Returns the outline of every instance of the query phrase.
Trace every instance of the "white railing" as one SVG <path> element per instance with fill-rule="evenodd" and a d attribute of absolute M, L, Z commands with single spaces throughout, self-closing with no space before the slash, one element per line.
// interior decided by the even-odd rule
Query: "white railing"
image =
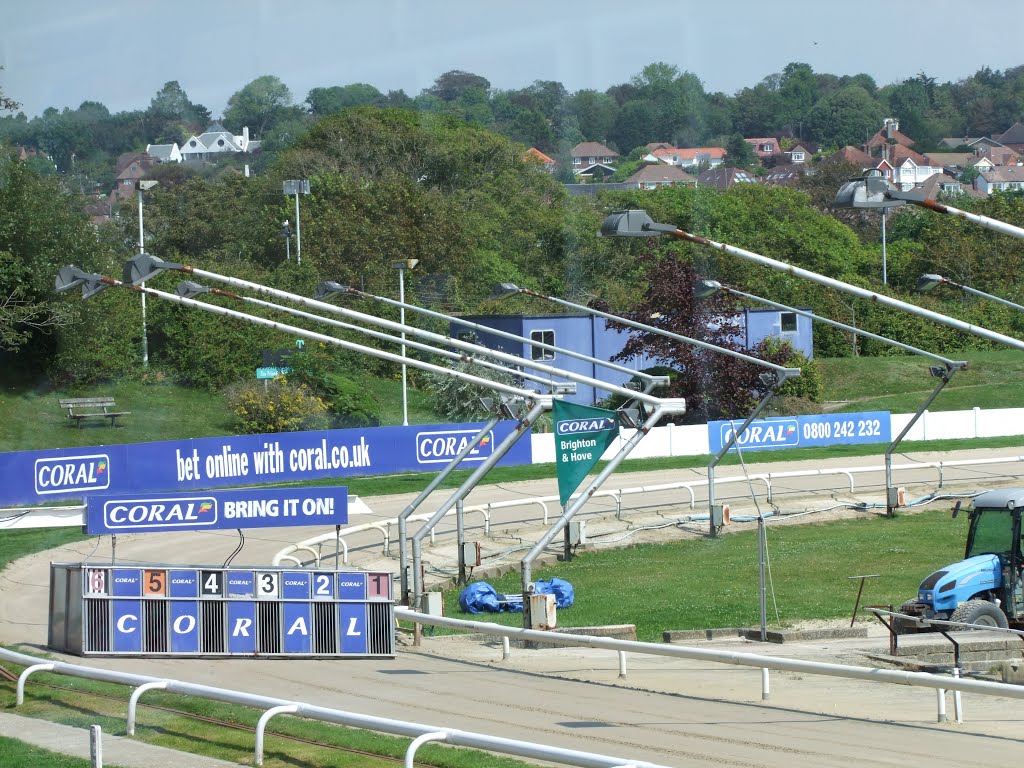
<path fill-rule="evenodd" d="M 766 504 L 773 501 L 773 481 L 798 478 L 834 476 L 844 478 L 846 487 L 850 493 L 856 492 L 858 476 L 885 473 L 884 464 L 870 466 L 829 469 L 797 470 L 715 478 L 716 487 L 734 483 L 756 483 L 764 486 Z M 281 565 L 289 562 L 301 567 L 304 563 L 294 554 L 304 551 L 314 554 L 313 562 L 318 568 L 321 563 L 320 555 L 313 548 L 336 539 L 343 541 L 345 537 L 372 528 L 380 530 L 384 538 L 383 556 L 390 556 L 391 526 L 397 524 L 397 518 L 342 529 L 339 533 L 322 534 L 286 547 L 274 555 L 273 565 Z M 695 509 L 696 497 L 695 489 L 707 487 L 707 478 L 688 481 L 602 490 L 593 494 L 594 499 L 608 498 L 613 500 L 616 518 L 621 519 L 624 509 L 622 502 L 624 497 L 671 491 L 686 491 L 689 509 Z M 490 536 L 493 512 L 518 507 L 539 507 L 543 524 L 548 525 L 549 505 L 559 509 L 559 496 L 551 495 L 520 498 L 465 506 L 464 513 L 479 513 L 483 519 L 484 535 Z M 914 462 L 892 465 L 892 472 L 911 471 L 934 470 L 939 489 L 946 482 L 946 470 L 957 467 L 1024 463 L 1024 454 L 1003 457 L 927 462 Z M 431 515 L 409 516 L 408 521 L 427 521 Z M 430 530 L 430 542 L 435 544 L 435 529 Z M 646 505 L 637 505 L 634 509 L 642 509 Z M 349 564 L 345 547 L 345 564 Z M 453 509 L 445 517 L 456 513 Z M 662 503 L 648 506 L 666 506 Z"/>
<path fill-rule="evenodd" d="M 939 693 L 937 721 L 945 720 L 944 693 L 948 690 L 1020 699 L 1024 699 L 1024 686 L 960 678 L 957 670 L 950 676 L 928 673 L 863 667 L 695 647 L 622 640 L 611 638 L 518 628 L 486 622 L 470 621 L 420 613 L 396 606 L 395 618 L 425 625 L 451 628 L 503 638 L 503 658 L 511 656 L 509 638 L 552 645 L 579 646 L 615 651 L 619 657 L 619 678 L 626 678 L 626 653 L 635 653 L 761 668 L 762 700 L 770 698 L 768 669 L 934 689 Z M 958 721 L 962 718 L 958 703 Z"/>
<path fill-rule="evenodd" d="M 256 765 L 262 765 L 265 728 L 271 718 L 280 714 L 290 714 L 300 717 L 414 739 L 406 752 L 406 766 L 426 738 L 455 746 L 477 749 L 524 758 L 587 768 L 666 768 L 653 763 L 573 750 L 438 726 L 365 715 L 281 699 L 179 681 L 57 662 L 40 663 L 38 658 L 0 648 L 0 659 L 26 667 L 18 679 L 16 705 L 23 704 L 25 684 L 32 674 L 40 671 L 138 687 L 131 699 L 128 715 L 129 735 L 135 732 L 135 708 L 143 692 L 158 689 L 172 693 L 256 708 L 264 711 L 256 729 L 254 752 Z"/>

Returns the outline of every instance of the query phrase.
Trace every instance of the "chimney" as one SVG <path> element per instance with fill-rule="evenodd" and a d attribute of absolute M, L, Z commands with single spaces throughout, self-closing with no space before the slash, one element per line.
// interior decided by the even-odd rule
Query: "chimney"
<path fill-rule="evenodd" d="M 242 132 L 243 144 L 243 148 L 247 148 L 249 143 L 249 131 L 248 126 L 244 126 Z"/>

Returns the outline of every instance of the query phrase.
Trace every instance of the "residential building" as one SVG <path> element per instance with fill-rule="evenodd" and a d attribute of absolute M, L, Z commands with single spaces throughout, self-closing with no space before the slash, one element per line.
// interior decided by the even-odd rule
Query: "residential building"
<path fill-rule="evenodd" d="M 564 348 L 600 360 L 609 360 L 620 352 L 635 331 L 620 331 L 609 327 L 606 319 L 587 314 L 549 314 L 545 315 L 477 315 L 460 318 L 470 323 L 495 329 L 549 345 Z M 621 387 L 632 377 L 629 373 L 614 370 L 525 343 L 507 339 L 460 324 L 457 318 L 450 322 L 449 333 L 451 337 L 470 340 L 483 346 L 547 364 Z M 810 358 L 813 354 L 813 327 L 810 319 L 789 311 L 747 308 L 736 316 L 740 329 L 736 342 L 743 350 L 750 350 L 766 338 L 774 336 L 790 342 L 794 348 Z M 607 398 L 607 393 L 591 386 L 577 383 L 576 395 L 567 395 L 565 399 L 577 403 L 590 405 Z M 666 364 L 661 360 L 640 355 L 616 363 L 635 372 Z"/>
<path fill-rule="evenodd" d="M 882 128 L 867 141 L 864 146 L 864 151 L 873 157 L 880 157 L 884 159 L 890 159 L 890 148 L 896 145 L 908 148 L 914 146 L 914 141 L 909 137 L 899 131 L 899 119 L 889 117 L 884 119 Z"/>
<path fill-rule="evenodd" d="M 777 138 L 771 137 L 763 138 L 744 138 L 744 141 L 751 145 L 756 155 L 762 163 L 767 160 L 773 160 L 781 157 L 782 151 Z"/>
<path fill-rule="evenodd" d="M 656 164 L 646 164 L 626 180 L 632 188 L 647 189 L 655 189 L 662 186 L 697 185 L 697 178 L 686 172 L 677 166 L 658 163 Z"/>
<path fill-rule="evenodd" d="M 540 164 L 546 172 L 553 173 L 558 164 L 555 160 L 535 147 L 530 147 L 524 154 L 524 159 L 533 162 Z"/>
<path fill-rule="evenodd" d="M 114 206 L 126 199 L 134 197 L 136 189 L 136 182 L 146 176 L 151 168 L 157 163 L 145 153 L 127 153 L 118 157 L 116 165 L 116 175 L 115 186 L 108 197 L 110 205 Z"/>
<path fill-rule="evenodd" d="M 244 127 L 241 135 L 234 135 L 218 124 L 214 124 L 203 133 L 198 136 L 192 136 L 184 142 L 180 149 L 182 161 L 197 161 L 215 159 L 218 155 L 238 153 L 252 153 L 258 150 L 261 142 L 250 139 L 248 127 Z"/>
<path fill-rule="evenodd" d="M 785 162 L 792 164 L 803 164 L 810 161 L 812 153 L 802 145 L 797 145 L 783 152 Z"/>
<path fill-rule="evenodd" d="M 766 186 L 793 186 L 802 178 L 809 173 L 809 169 L 806 163 L 791 163 L 787 164 L 780 164 L 768 169 L 764 175 L 759 178 L 759 181 Z"/>
<path fill-rule="evenodd" d="M 151 158 L 158 162 L 165 163 L 169 162 L 178 163 L 182 162 L 183 158 L 179 147 L 176 142 L 171 144 L 149 144 L 146 148 L 146 154 Z"/>
<path fill-rule="evenodd" d="M 1018 153 L 1024 153 L 1024 123 L 1016 122 L 1005 132 L 997 137 L 1001 145 Z"/>
<path fill-rule="evenodd" d="M 698 185 L 703 186 L 710 186 L 724 191 L 738 184 L 757 183 L 757 179 L 745 170 L 731 167 L 715 167 L 702 172 L 698 177 Z"/>
<path fill-rule="evenodd" d="M 1016 165 L 1014 166 L 1003 166 L 981 169 L 979 174 L 974 183 L 977 190 L 985 194 L 989 194 L 994 191 L 1009 192 L 1024 192 L 1024 165 Z"/>
<path fill-rule="evenodd" d="M 723 163 L 727 153 L 725 149 L 720 147 L 677 148 L 666 146 L 660 146 L 643 157 L 644 162 L 660 162 L 681 167 L 685 169 L 694 169 L 703 165 L 709 168 L 717 167 Z"/>
<path fill-rule="evenodd" d="M 620 156 L 617 152 L 598 142 L 582 142 L 569 150 L 573 168 L 573 173 L 577 175 L 591 175 L 595 172 L 605 173 L 609 174 L 614 172 L 614 167 Z"/>

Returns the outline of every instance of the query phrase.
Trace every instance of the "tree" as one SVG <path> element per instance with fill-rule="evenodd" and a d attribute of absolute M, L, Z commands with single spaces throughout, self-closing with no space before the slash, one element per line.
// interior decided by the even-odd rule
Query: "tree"
<path fill-rule="evenodd" d="M 224 115 L 225 126 L 236 133 L 240 133 L 243 127 L 249 127 L 256 137 L 262 137 L 265 131 L 292 111 L 292 99 L 291 92 L 277 76 L 266 75 L 257 78 L 232 95 L 229 99 Z"/>
<path fill-rule="evenodd" d="M 153 98 L 145 114 L 147 124 L 150 134 L 147 139 L 148 143 L 171 143 L 184 140 L 188 136 L 202 131 L 211 121 L 210 111 L 202 105 L 192 103 L 184 90 L 177 81 L 168 81 Z"/>
<path fill-rule="evenodd" d="M 581 90 L 573 94 L 568 100 L 566 108 L 568 112 L 575 116 L 577 125 L 585 140 L 592 141 L 604 141 L 610 136 L 619 106 L 611 96 L 594 90 Z"/>
<path fill-rule="evenodd" d="M 433 86 L 424 92 L 446 102 L 457 101 L 465 91 L 473 89 L 481 90 L 486 93 L 490 90 L 490 82 L 484 77 L 460 70 L 451 70 L 439 76 L 435 81 Z"/>
<path fill-rule="evenodd" d="M 363 83 L 355 83 L 350 85 L 325 88 L 315 88 L 310 90 L 305 100 L 311 114 L 320 117 L 338 112 L 346 108 L 358 106 L 371 105 L 381 106 L 385 102 L 385 98 L 378 89 L 371 85 Z"/>
<path fill-rule="evenodd" d="M 749 167 L 757 164 L 758 159 L 752 146 L 745 140 L 741 134 L 736 133 L 731 136 L 726 144 L 726 149 L 729 163 L 734 166 L 741 167 Z"/>
<path fill-rule="evenodd" d="M 860 85 L 849 85 L 817 103 L 808 115 L 808 122 L 812 138 L 824 145 L 831 146 L 859 145 L 879 127 L 884 115 L 880 104 L 874 99 Z"/>
<path fill-rule="evenodd" d="M 765 388 L 758 378 L 763 369 L 728 355 L 707 351 L 697 346 L 647 331 L 639 331 L 633 335 L 615 359 L 625 360 L 640 354 L 665 361 L 682 374 L 672 379 L 665 396 L 686 398 L 687 413 L 679 419 L 684 423 L 700 423 L 719 418 L 740 418 L 748 414 Z M 741 336 L 742 329 L 737 320 L 738 305 L 730 296 L 722 294 L 709 300 L 697 300 L 694 295 L 694 287 L 700 276 L 691 264 L 672 254 L 653 250 L 640 257 L 639 262 L 647 268 L 648 288 L 639 304 L 619 314 L 628 319 L 735 351 L 741 351 L 735 340 Z M 598 309 L 607 310 L 601 302 L 594 302 Z M 628 328 L 609 322 L 610 327 Z"/>

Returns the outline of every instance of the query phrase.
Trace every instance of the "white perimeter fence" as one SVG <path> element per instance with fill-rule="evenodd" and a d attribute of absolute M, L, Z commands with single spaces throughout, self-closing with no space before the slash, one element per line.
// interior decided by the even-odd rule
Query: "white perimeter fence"
<path fill-rule="evenodd" d="M 265 710 L 257 724 L 255 736 L 255 765 L 263 765 L 265 728 L 272 717 L 284 714 L 413 739 L 406 752 L 405 765 L 412 766 L 417 748 L 429 741 L 565 765 L 595 768 L 665 768 L 657 764 L 544 745 L 439 726 L 390 719 L 315 706 L 309 704 L 180 681 L 58 662 L 41 662 L 39 658 L 0 648 L 0 660 L 26 667 L 17 681 L 16 705 L 23 705 L 26 682 L 35 672 L 46 672 L 136 687 L 129 700 L 127 716 L 127 735 L 135 736 L 136 709 L 139 699 L 146 691 L 157 690 Z"/>

